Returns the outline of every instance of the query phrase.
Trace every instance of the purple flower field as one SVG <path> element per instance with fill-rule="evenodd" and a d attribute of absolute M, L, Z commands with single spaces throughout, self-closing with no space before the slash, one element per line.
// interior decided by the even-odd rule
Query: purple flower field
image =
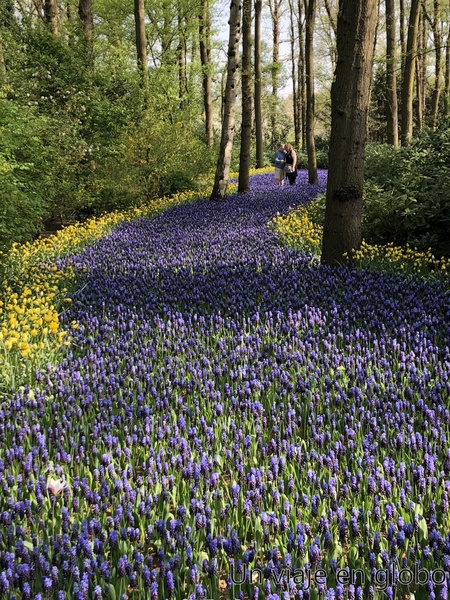
<path fill-rule="evenodd" d="M 266 224 L 274 216 L 309 200 L 325 188 L 326 172 L 320 172 L 320 185 L 311 187 L 302 171 L 295 186 L 275 187 L 272 174 L 253 176 L 249 196 L 233 195 L 221 203 L 202 201 L 172 209 L 154 219 L 126 223 L 72 260 L 80 279 L 67 320 L 79 322 L 67 361 L 38 375 L 35 389 L 14 393 L 0 411 L 0 597 L 23 599 L 200 599 L 237 598 L 359 600 L 368 598 L 447 599 L 450 568 L 450 296 L 439 284 L 347 268 L 335 270 L 318 265 L 312 257 L 282 246 Z"/>

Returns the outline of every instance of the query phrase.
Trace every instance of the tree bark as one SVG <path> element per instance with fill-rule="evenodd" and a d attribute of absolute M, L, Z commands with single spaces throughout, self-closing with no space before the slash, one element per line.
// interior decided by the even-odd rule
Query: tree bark
<path fill-rule="evenodd" d="M 3 47 L 1 39 L 0 40 L 0 89 L 2 88 L 5 83 L 6 79 L 6 73 L 7 75 L 5 60 L 4 61 Z"/>
<path fill-rule="evenodd" d="M 385 0 L 386 19 L 387 61 L 386 72 L 387 87 L 386 91 L 387 99 L 386 105 L 387 131 L 387 142 L 395 147 L 398 147 L 398 106 L 396 76 L 396 44 L 395 21 L 395 4 L 394 0 Z"/>
<path fill-rule="evenodd" d="M 291 74 L 292 82 L 293 104 L 294 132 L 295 148 L 298 149 L 300 144 L 300 125 L 299 110 L 298 93 L 296 57 L 295 32 L 295 21 L 293 0 L 289 0 L 290 22 L 290 38 L 291 60 Z"/>
<path fill-rule="evenodd" d="M 280 8 L 282 0 L 269 0 L 269 6 L 272 22 L 273 49 L 272 50 L 272 96 L 271 119 L 271 141 L 272 147 L 277 147 L 280 141 L 278 138 L 277 116 L 278 118 L 278 101 L 279 75 L 281 66 L 279 54 L 280 54 Z"/>
<path fill-rule="evenodd" d="M 304 35 L 305 25 L 303 17 L 303 7 L 302 0 L 298 0 L 298 12 L 297 20 L 299 44 L 298 80 L 299 84 L 299 91 L 298 95 L 299 101 L 299 110 L 298 112 L 300 121 L 301 139 L 301 148 L 303 153 L 306 148 L 306 96 L 305 73 L 305 48 Z"/>
<path fill-rule="evenodd" d="M 308 180 L 310 184 L 317 184 L 317 165 L 314 132 L 315 108 L 314 75 L 314 55 L 313 42 L 315 21 L 316 5 L 316 0 L 304 0 L 306 19 L 306 43 L 305 52 L 306 74 L 306 144 L 308 160 Z"/>
<path fill-rule="evenodd" d="M 424 125 L 424 117 L 426 109 L 426 93 L 427 71 L 426 59 L 427 57 L 427 24 L 424 0 L 422 0 L 420 7 L 418 38 L 417 48 L 416 69 L 417 106 L 417 127 L 420 132 Z"/>
<path fill-rule="evenodd" d="M 444 115 L 448 116 L 450 109 L 450 29 L 447 33 L 446 49 L 445 62 L 445 71 L 444 94 Z"/>
<path fill-rule="evenodd" d="M 58 35 L 58 11 L 57 0 L 45 0 L 44 5 L 44 17 L 48 28 L 50 32 L 54 35 Z"/>
<path fill-rule="evenodd" d="M 407 144 L 411 141 L 413 132 L 413 103 L 414 81 L 416 58 L 419 20 L 421 0 L 412 0 L 411 5 L 409 22 L 404 71 L 402 85 L 401 110 L 402 121 L 401 126 L 401 141 L 403 145 Z"/>
<path fill-rule="evenodd" d="M 405 0 L 399 0 L 400 11 L 399 22 L 399 35 L 400 39 L 401 61 L 401 68 L 402 78 L 405 70 L 406 46 L 405 25 L 405 3 L 404 5 Z"/>
<path fill-rule="evenodd" d="M 441 89 L 442 65 L 442 34 L 440 17 L 441 9 L 440 0 L 434 0 L 434 17 L 432 25 L 433 31 L 433 37 L 435 52 L 435 82 L 432 97 L 432 106 L 431 110 L 432 116 L 432 123 L 433 127 L 436 127 L 438 118 L 439 108 L 439 104 Z"/>
<path fill-rule="evenodd" d="M 93 14 L 92 10 L 93 0 L 79 0 L 78 8 L 78 12 L 83 28 L 84 35 L 87 42 L 91 44 L 92 40 L 93 30 Z"/>
<path fill-rule="evenodd" d="M 205 127 L 206 143 L 208 147 L 212 146 L 214 142 L 212 108 L 212 88 L 211 65 L 210 25 L 210 17 L 208 0 L 202 0 L 201 11 L 199 18 L 199 30 L 200 54 L 202 69 L 202 78 L 203 100 L 205 119 Z"/>
<path fill-rule="evenodd" d="M 370 83 L 372 71 L 373 55 L 373 38 L 375 29 L 377 0 L 341 0 L 337 28 L 337 63 L 331 92 L 332 114 L 329 159 L 329 169 L 326 198 L 326 207 L 321 260 L 323 264 L 334 265 L 343 263 L 352 250 L 361 247 L 361 224 L 364 171 L 364 154 Z"/>
<path fill-rule="evenodd" d="M 181 8 L 178 2 L 177 28 L 178 32 L 178 44 L 176 53 L 178 66 L 178 86 L 179 106 L 181 111 L 185 110 L 187 105 L 187 95 L 188 93 L 187 86 L 186 47 L 186 29 L 184 16 L 181 13 Z"/>
<path fill-rule="evenodd" d="M 145 13 L 144 0 L 134 0 L 134 11 L 135 25 L 136 39 L 137 61 L 138 67 L 141 73 L 142 81 L 142 85 L 146 95 L 148 94 L 149 81 L 148 74 L 147 43 L 145 25 Z"/>
<path fill-rule="evenodd" d="M 241 0 L 231 0 L 230 7 L 229 32 L 227 70 L 227 75 L 223 105 L 223 114 L 221 138 L 219 153 L 216 169 L 214 185 L 210 198 L 212 200 L 220 200 L 225 198 L 227 191 L 235 129 L 235 104 L 237 88 L 237 79 L 239 56 L 240 26 L 241 12 Z"/>
<path fill-rule="evenodd" d="M 242 108 L 241 139 L 239 169 L 238 186 L 238 192 L 243 193 L 249 192 L 250 188 L 249 182 L 250 160 L 252 125 L 253 93 L 251 49 L 252 43 L 252 4 L 253 0 L 243 0 L 242 9 L 242 69 L 241 76 Z"/>
<path fill-rule="evenodd" d="M 254 51 L 254 57 L 255 87 L 254 95 L 255 127 L 256 163 L 256 167 L 260 168 L 264 167 L 264 149 L 263 134 L 262 111 L 262 83 L 261 60 L 261 24 L 262 0 L 255 0 L 254 8 L 255 6 L 254 38 L 255 42 Z"/>

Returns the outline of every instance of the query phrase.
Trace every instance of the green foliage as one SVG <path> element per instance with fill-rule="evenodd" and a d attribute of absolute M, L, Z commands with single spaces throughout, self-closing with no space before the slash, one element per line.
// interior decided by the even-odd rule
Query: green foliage
<path fill-rule="evenodd" d="M 31 109 L 20 110 L 12 103 L 4 99 L 0 99 L 0 247 L 5 247 L 15 240 L 23 241 L 30 240 L 38 230 L 48 209 L 47 191 L 51 183 L 47 175 L 47 163 L 45 159 L 45 134 L 47 126 L 46 119 L 38 115 Z"/>
<path fill-rule="evenodd" d="M 436 131 L 423 131 L 410 146 L 396 149 L 386 145 L 368 146 L 366 154 L 366 179 L 363 224 L 363 236 L 369 243 L 382 244 L 392 242 L 398 245 L 408 244 L 422 250 L 432 249 L 433 253 L 439 256 L 450 256 L 448 241 L 450 237 L 450 212 L 449 208 L 450 188 L 450 130 L 447 122 L 443 122 Z"/>
<path fill-rule="evenodd" d="M 78 19 L 66 23 L 64 35 L 53 36 L 44 27 L 36 27 L 24 21 L 15 31 L 8 29 L 4 51 L 8 67 L 6 84 L 0 89 L 4 96 L 0 113 L 0 245 L 5 248 L 13 241 L 26 241 L 37 235 L 47 221 L 59 223 L 138 205 L 144 200 L 196 188 L 198 178 L 214 166 L 216 153 L 203 144 L 197 100 L 201 101 L 201 86 L 192 97 L 193 104 L 181 109 L 175 67 L 173 77 L 168 79 L 167 69 L 154 69 L 150 72 L 151 94 L 145 103 L 137 70 L 130 60 L 130 51 L 133 47 L 132 35 L 127 39 L 122 28 L 133 30 L 132 12 L 111 11 L 111 6 L 100 3 L 97 10 L 105 12 L 97 27 L 93 62 L 80 33 Z"/>

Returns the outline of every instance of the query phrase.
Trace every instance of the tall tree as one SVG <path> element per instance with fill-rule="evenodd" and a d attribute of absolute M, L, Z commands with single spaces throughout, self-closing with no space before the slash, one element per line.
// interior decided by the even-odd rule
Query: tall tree
<path fill-rule="evenodd" d="M 45 0 L 44 5 L 44 15 L 47 26 L 50 32 L 54 35 L 58 35 L 59 28 L 58 25 L 58 9 L 57 0 Z"/>
<path fill-rule="evenodd" d="M 377 11 L 377 0 L 340 0 L 337 29 L 337 63 L 331 92 L 332 114 L 329 159 L 329 169 L 326 198 L 326 206 L 321 260 L 323 264 L 334 265 L 342 263 L 345 255 L 360 247 L 361 237 L 362 198 L 364 174 L 364 154 L 369 95 L 373 58 L 373 40 Z"/>
<path fill-rule="evenodd" d="M 92 41 L 93 29 L 93 0 L 79 0 L 78 7 L 78 11 L 79 15 L 83 28 L 84 35 L 86 40 L 90 45 Z"/>
<path fill-rule="evenodd" d="M 416 74 L 415 83 L 416 81 L 416 111 L 417 119 L 416 117 L 417 129 L 422 130 L 424 123 L 424 118 L 426 107 L 426 95 L 427 73 L 427 53 L 426 49 L 427 45 L 427 37 L 428 33 L 427 28 L 427 21 L 425 17 L 425 2 L 422 0 L 419 17 L 419 23 L 417 49 L 415 64 Z"/>
<path fill-rule="evenodd" d="M 134 16 L 135 22 L 136 44 L 137 58 L 138 68 L 140 69 L 142 78 L 142 83 L 145 93 L 147 94 L 149 85 L 148 70 L 147 45 L 147 40 L 145 26 L 145 13 L 144 0 L 134 0 Z"/>
<path fill-rule="evenodd" d="M 264 152 L 263 133 L 262 110 L 262 80 L 261 57 L 261 26 L 262 4 L 262 0 L 255 0 L 254 9 L 255 7 L 254 30 L 254 72 L 255 76 L 254 95 L 255 132 L 256 160 L 256 167 L 260 168 L 264 167 Z"/>
<path fill-rule="evenodd" d="M 228 183 L 235 129 L 235 105 L 237 89 L 237 78 L 239 58 L 240 27 L 241 19 L 241 0 L 231 0 L 230 7 L 229 30 L 227 69 L 227 74 L 223 104 L 223 113 L 221 139 L 218 158 L 215 175 L 215 179 L 210 199 L 215 200 L 221 200 L 226 196 Z"/>
<path fill-rule="evenodd" d="M 404 61 L 404 68 L 402 84 L 401 103 L 401 115 L 402 119 L 401 126 L 401 138 L 402 144 L 407 144 L 412 140 L 413 126 L 413 102 L 414 80 L 416 57 L 419 21 L 421 0 L 412 0 L 411 3 L 406 50 L 406 55 Z"/>
<path fill-rule="evenodd" d="M 291 60 L 291 76 L 292 80 L 293 102 L 294 131 L 295 147 L 299 149 L 300 141 L 300 129 L 299 106 L 298 95 L 299 87 L 297 81 L 298 70 L 297 65 L 296 49 L 295 14 L 293 0 L 289 0 L 290 26 L 290 38 Z"/>
<path fill-rule="evenodd" d="M 242 5 L 242 70 L 241 77 L 242 105 L 241 138 L 239 167 L 238 186 L 238 191 L 242 193 L 246 193 L 250 190 L 249 181 L 250 159 L 252 124 L 253 96 L 252 65 L 251 55 L 252 45 L 252 6 L 253 0 L 243 0 Z"/>
<path fill-rule="evenodd" d="M 442 65 L 442 40 L 443 36 L 442 31 L 441 8 L 441 4 L 440 0 L 434 0 L 433 7 L 433 20 L 431 24 L 433 32 L 433 40 L 435 52 L 435 79 L 432 97 L 432 108 L 431 106 L 432 124 L 434 128 L 436 126 L 439 112 L 439 103 L 441 91 Z"/>
<path fill-rule="evenodd" d="M 308 180 L 310 184 L 317 184 L 317 164 L 314 134 L 315 108 L 314 75 L 314 50 L 313 45 L 316 9 L 316 0 L 304 0 L 305 13 L 306 17 L 306 41 L 305 52 L 306 74 L 306 144 L 308 160 Z"/>
<path fill-rule="evenodd" d="M 186 34 L 186 28 L 185 17 L 182 10 L 181 2 L 177 2 L 177 19 L 178 41 L 176 52 L 178 68 L 179 94 L 179 102 L 180 110 L 182 111 L 186 108 L 188 91 L 187 86 L 187 69 L 186 65 L 187 61 Z"/>
<path fill-rule="evenodd" d="M 298 115 L 300 121 L 301 141 L 301 148 L 303 152 L 306 147 L 306 94 L 305 71 L 305 23 L 303 15 L 303 5 L 302 0 L 298 0 L 297 23 L 299 46 L 298 75 L 298 82 L 299 90 L 297 95 L 299 104 Z"/>
<path fill-rule="evenodd" d="M 399 34 L 400 40 L 401 62 L 401 69 L 402 77 L 405 69 L 406 48 L 406 44 L 405 23 L 406 19 L 405 4 L 405 0 L 399 0 L 399 7 L 400 11 L 399 18 Z"/>
<path fill-rule="evenodd" d="M 204 105 L 206 144 L 209 148 L 214 144 L 213 122 L 212 97 L 211 55 L 210 23 L 209 0 L 201 0 L 201 11 L 199 17 L 199 36 L 200 56 L 202 68 L 203 107 Z"/>
<path fill-rule="evenodd" d="M 448 116 L 450 109 L 450 25 L 447 34 L 446 45 L 445 62 L 444 85 L 444 115 Z"/>
<path fill-rule="evenodd" d="M 280 53 L 280 48 L 281 30 L 280 25 L 281 11 L 281 7 L 283 0 L 268 0 L 269 7 L 272 21 L 272 94 L 271 121 L 272 136 L 271 143 L 274 148 L 279 143 L 278 136 L 277 120 L 278 114 L 278 99 L 280 72 L 281 68 Z"/>
<path fill-rule="evenodd" d="M 386 22 L 386 46 L 387 50 L 386 63 L 386 98 L 387 142 L 395 147 L 398 146 L 398 107 L 397 94 L 396 71 L 396 45 L 395 22 L 395 4 L 394 0 L 385 0 Z"/>

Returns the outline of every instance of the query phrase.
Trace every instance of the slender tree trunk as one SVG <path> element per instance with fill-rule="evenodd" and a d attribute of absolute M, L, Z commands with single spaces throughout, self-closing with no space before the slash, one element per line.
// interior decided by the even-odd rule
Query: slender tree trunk
<path fill-rule="evenodd" d="M 423 83 L 422 78 L 423 74 L 419 59 L 416 62 L 416 79 L 415 77 L 416 85 L 416 124 L 419 131 L 423 128 L 423 116 L 424 112 L 423 97 L 422 88 L 423 90 Z"/>
<path fill-rule="evenodd" d="M 418 30 L 421 0 L 412 0 L 410 13 L 404 71 L 402 85 L 401 113 L 402 117 L 401 130 L 401 140 L 403 145 L 407 144 L 411 141 L 413 132 L 413 102 L 414 80 L 417 48 Z"/>
<path fill-rule="evenodd" d="M 444 87 L 445 85 L 444 98 L 444 115 L 448 117 L 450 110 L 450 29 L 447 33 L 446 49 L 445 62 L 445 80 Z"/>
<path fill-rule="evenodd" d="M 179 41 L 176 54 L 177 54 L 179 91 L 178 93 L 179 97 L 179 106 L 181 111 L 185 110 L 187 105 L 187 98 L 188 94 L 187 89 L 187 79 L 186 56 L 187 52 L 186 45 L 186 28 L 184 18 L 181 14 L 180 6 L 178 4 L 178 13 L 177 24 Z"/>
<path fill-rule="evenodd" d="M 79 16 L 83 27 L 84 36 L 90 45 L 92 41 L 93 29 L 93 13 L 92 8 L 93 4 L 93 0 L 79 0 L 78 9 Z"/>
<path fill-rule="evenodd" d="M 280 5 L 283 0 L 269 0 L 269 5 L 272 21 L 273 48 L 272 53 L 272 101 L 271 120 L 272 136 L 271 143 L 273 147 L 278 146 L 280 140 L 278 140 L 278 129 L 277 125 L 278 107 L 279 74 L 281 65 L 279 56 L 280 48 Z"/>
<path fill-rule="evenodd" d="M 313 42 L 315 21 L 316 5 L 316 0 L 304 0 L 306 19 L 306 50 L 305 54 L 306 70 L 306 143 L 308 159 L 308 180 L 310 184 L 317 184 L 317 165 L 314 132 L 315 108 L 314 75 L 314 71 Z"/>
<path fill-rule="evenodd" d="M 78 9 L 78 13 L 82 24 L 86 51 L 86 57 L 88 65 L 92 65 L 94 56 L 93 55 L 93 12 L 92 8 L 93 4 L 93 0 L 79 0 Z M 70 9 L 70 5 L 67 5 L 68 19 L 69 21 L 71 16 Z"/>
<path fill-rule="evenodd" d="M 387 142 L 395 147 L 398 147 L 398 106 L 397 95 L 396 72 L 396 44 L 395 21 L 395 4 L 394 0 L 385 0 L 386 20 L 387 58 L 386 71 L 387 69 L 387 88 L 386 92 L 387 96 Z"/>
<path fill-rule="evenodd" d="M 432 97 L 432 106 L 431 110 L 432 116 L 432 123 L 433 127 L 436 127 L 439 110 L 439 104 L 441 89 L 442 67 L 442 33 L 440 17 L 441 9 L 440 0 L 434 0 L 434 16 L 433 25 L 433 37 L 435 52 L 435 82 Z"/>
<path fill-rule="evenodd" d="M 401 68 L 402 78 L 405 71 L 406 47 L 405 23 L 406 19 L 405 6 L 405 0 L 399 0 L 400 11 L 399 24 L 400 45 L 401 53 Z"/>
<path fill-rule="evenodd" d="M 260 168 L 264 167 L 264 150 L 263 133 L 262 110 L 262 83 L 261 60 L 261 26 L 262 0 L 255 0 L 255 4 L 254 41 L 255 39 L 254 54 L 255 90 L 254 98 L 255 110 L 255 127 L 256 163 L 256 167 Z"/>
<path fill-rule="evenodd" d="M 334 17 L 332 13 L 329 0 L 324 0 L 325 7 L 329 21 L 331 27 L 335 37 L 336 37 L 337 31 L 337 25 Z"/>
<path fill-rule="evenodd" d="M 426 50 L 427 46 L 427 21 L 425 17 L 424 0 L 422 0 L 420 8 L 418 42 L 416 65 L 416 77 L 417 99 L 417 126 L 420 131 L 424 125 L 424 116 L 426 109 L 426 95 L 427 67 L 426 62 L 427 54 Z"/>
<path fill-rule="evenodd" d="M 144 0 L 134 0 L 134 9 L 135 27 L 136 39 L 137 61 L 138 67 L 141 73 L 142 79 L 142 84 L 146 97 L 148 93 L 149 81 L 148 75 L 147 42 L 145 26 L 145 15 Z"/>
<path fill-rule="evenodd" d="M 364 154 L 370 83 L 373 59 L 373 39 L 375 28 L 377 1 L 373 0 L 341 0 L 337 29 L 337 64 L 331 93 L 332 113 L 332 123 L 330 141 L 329 166 L 321 263 L 332 265 L 343 263 L 352 250 L 361 247 L 361 223 L 364 170 Z"/>
<path fill-rule="evenodd" d="M 210 199 L 215 200 L 222 200 L 226 195 L 228 183 L 235 129 L 235 104 L 237 88 L 237 78 L 239 58 L 240 25 L 241 13 L 241 0 L 231 0 L 230 7 L 229 32 L 227 69 L 227 77 L 223 102 L 223 114 L 221 140 L 218 159 L 216 169 L 214 184 Z"/>
<path fill-rule="evenodd" d="M 44 15 L 47 26 L 50 32 L 54 35 L 58 35 L 58 9 L 57 0 L 45 0 L 44 5 Z"/>
<path fill-rule="evenodd" d="M 298 95 L 299 99 L 299 114 L 301 134 L 301 149 L 303 153 L 306 149 L 306 95 L 305 72 L 305 44 L 304 40 L 305 24 L 303 17 L 303 7 L 302 0 L 298 0 L 298 22 L 299 54 L 298 71 L 299 93 Z"/>
<path fill-rule="evenodd" d="M 381 2 L 383 0 L 377 0 L 377 15 L 374 34 L 373 39 L 373 55 L 375 55 L 377 45 L 378 31 L 378 25 L 380 20 Z M 369 110 L 367 122 L 367 130 L 366 134 L 368 138 L 370 135 L 370 111 L 372 92 L 373 77 L 371 77 L 369 87 Z"/>
<path fill-rule="evenodd" d="M 212 146 L 214 142 L 213 127 L 212 100 L 211 54 L 210 33 L 210 17 L 208 0 L 202 0 L 201 11 L 199 18 L 200 55 L 202 67 L 203 106 L 204 104 L 206 142 L 208 147 Z"/>
<path fill-rule="evenodd" d="M 297 76 L 297 63 L 295 39 L 295 20 L 293 0 L 289 0 L 290 20 L 290 38 L 291 60 L 291 76 L 292 80 L 293 102 L 294 133 L 295 147 L 298 150 L 300 143 L 300 121 L 298 112 L 299 112 Z"/>
<path fill-rule="evenodd" d="M 0 40 L 0 91 L 4 84 L 5 84 L 7 71 L 6 70 L 6 66 L 4 58 L 3 47 L 1 39 Z"/>
<path fill-rule="evenodd" d="M 252 37 L 252 4 L 253 0 L 243 0 L 242 7 L 242 71 L 241 75 L 242 109 L 241 140 L 238 185 L 238 192 L 243 193 L 249 192 L 250 188 L 249 181 L 250 161 L 252 122 L 253 96 L 252 65 L 251 55 Z"/>

